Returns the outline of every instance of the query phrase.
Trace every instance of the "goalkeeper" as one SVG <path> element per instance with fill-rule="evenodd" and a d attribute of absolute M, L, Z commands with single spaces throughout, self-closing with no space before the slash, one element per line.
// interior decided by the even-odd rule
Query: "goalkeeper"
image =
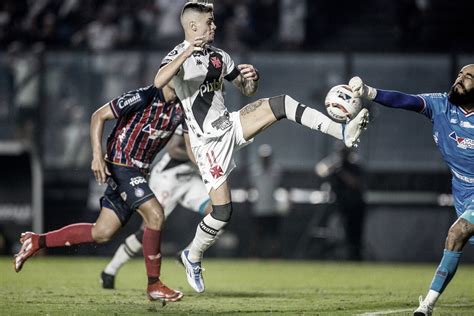
<path fill-rule="evenodd" d="M 357 77 L 352 78 L 349 83 L 355 95 L 374 101 L 384 106 L 418 112 L 430 119 L 433 124 L 433 133 L 435 141 L 442 155 L 452 174 L 452 191 L 458 218 L 449 230 L 445 245 L 444 253 L 433 279 L 427 295 L 424 300 L 420 297 L 419 307 L 414 311 L 414 315 L 431 315 L 436 302 L 454 276 L 460 261 L 463 247 L 468 241 L 474 245 L 474 166 L 472 162 L 474 158 L 474 63 L 462 68 L 448 93 L 440 93 L 413 95 L 406 94 L 399 92 L 376 89 L 364 84 L 361 78 Z"/>

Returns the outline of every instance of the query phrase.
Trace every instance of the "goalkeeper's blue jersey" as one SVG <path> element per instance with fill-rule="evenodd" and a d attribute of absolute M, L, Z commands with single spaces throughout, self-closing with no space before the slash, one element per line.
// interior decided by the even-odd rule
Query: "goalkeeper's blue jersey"
<path fill-rule="evenodd" d="M 433 124 L 433 134 L 434 140 L 451 171 L 452 175 L 452 189 L 456 211 L 459 217 L 468 207 L 473 205 L 474 199 L 474 110 L 469 112 L 449 102 L 447 93 L 438 93 L 436 94 L 422 94 L 418 96 L 424 100 L 424 107 L 421 112 L 431 120 Z"/>

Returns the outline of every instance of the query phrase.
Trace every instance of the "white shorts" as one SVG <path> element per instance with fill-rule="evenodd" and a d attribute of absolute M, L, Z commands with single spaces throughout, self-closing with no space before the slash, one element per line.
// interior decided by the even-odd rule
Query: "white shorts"
<path fill-rule="evenodd" d="M 233 112 L 229 114 L 229 119 L 231 123 L 231 127 L 219 138 L 211 138 L 204 140 L 201 138 L 198 146 L 193 146 L 192 150 L 208 193 L 212 188 L 217 189 L 225 181 L 230 173 L 236 166 L 233 157 L 234 152 L 251 143 L 253 139 L 246 141 L 243 136 L 243 133 L 240 121 L 240 112 Z"/>
<path fill-rule="evenodd" d="M 179 204 L 186 208 L 204 215 L 207 204 L 209 200 L 209 196 L 197 170 L 191 162 L 182 163 L 176 166 L 163 170 L 170 161 L 169 155 L 165 154 L 158 164 L 151 170 L 149 181 L 149 185 L 151 189 L 164 209 L 165 218 L 173 211 L 175 207 Z"/>

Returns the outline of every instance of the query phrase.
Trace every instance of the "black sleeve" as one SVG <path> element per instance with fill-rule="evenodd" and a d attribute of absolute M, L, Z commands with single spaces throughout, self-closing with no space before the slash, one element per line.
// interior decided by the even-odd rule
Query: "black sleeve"
<path fill-rule="evenodd" d="M 224 77 L 227 81 L 232 81 L 241 74 L 240 73 L 240 72 L 237 67 L 234 67 L 234 68 L 231 73 L 230 73 Z"/>

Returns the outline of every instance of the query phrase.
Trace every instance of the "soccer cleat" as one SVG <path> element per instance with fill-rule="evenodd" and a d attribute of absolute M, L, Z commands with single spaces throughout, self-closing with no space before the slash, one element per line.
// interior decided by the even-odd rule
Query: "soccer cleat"
<path fill-rule="evenodd" d="M 363 130 L 365 130 L 367 125 L 369 122 L 369 114 L 368 110 L 364 108 L 358 113 L 356 117 L 343 126 L 343 140 L 347 148 L 348 147 L 357 147 L 357 143 L 359 142 L 359 138 Z"/>
<path fill-rule="evenodd" d="M 20 272 L 25 261 L 32 256 L 40 249 L 39 244 L 39 235 L 32 232 L 26 232 L 21 234 L 20 241 L 22 245 L 19 252 L 14 256 L 14 268 L 16 272 Z"/>
<path fill-rule="evenodd" d="M 185 268 L 188 283 L 196 292 L 201 293 L 205 291 L 204 281 L 201 272 L 205 270 L 201 268 L 201 262 L 197 262 L 195 263 L 191 262 L 188 258 L 189 250 L 184 250 L 181 254 L 181 262 Z"/>
<path fill-rule="evenodd" d="M 183 293 L 182 292 L 173 290 L 169 288 L 160 281 L 157 282 L 147 286 L 147 294 L 150 301 L 157 301 L 168 302 L 166 301 L 174 302 L 179 300 L 183 297 Z"/>
<path fill-rule="evenodd" d="M 425 303 L 421 295 L 419 298 L 419 306 L 413 313 L 414 316 L 431 316 L 433 311 L 433 307 Z"/>
<path fill-rule="evenodd" d="M 102 288 L 107 289 L 114 289 L 115 277 L 114 275 L 108 274 L 103 271 L 101 274 L 101 280 Z"/>

